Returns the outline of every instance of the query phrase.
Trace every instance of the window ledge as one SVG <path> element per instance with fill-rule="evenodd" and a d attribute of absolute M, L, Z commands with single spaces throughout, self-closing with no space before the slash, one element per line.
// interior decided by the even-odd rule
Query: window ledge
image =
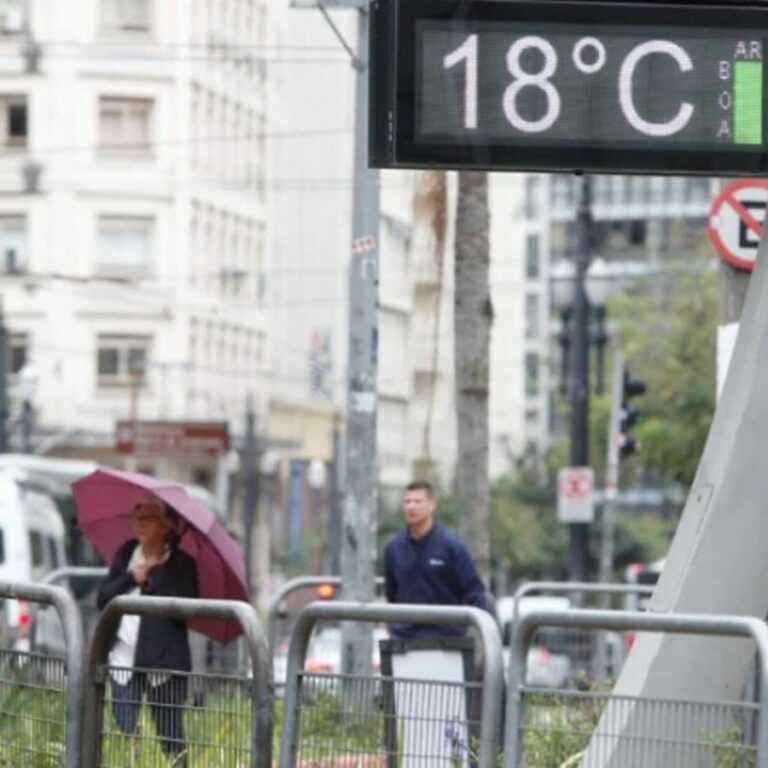
<path fill-rule="evenodd" d="M 104 161 L 115 162 L 140 161 L 153 162 L 157 161 L 157 157 L 154 152 L 150 152 L 127 149 L 99 149 L 97 156 L 98 160 Z"/>
<path fill-rule="evenodd" d="M 156 36 L 151 26 L 143 27 L 119 26 L 100 26 L 97 34 L 100 39 L 111 41 L 118 41 L 122 39 L 139 40 L 145 40 L 150 43 L 155 40 Z"/>

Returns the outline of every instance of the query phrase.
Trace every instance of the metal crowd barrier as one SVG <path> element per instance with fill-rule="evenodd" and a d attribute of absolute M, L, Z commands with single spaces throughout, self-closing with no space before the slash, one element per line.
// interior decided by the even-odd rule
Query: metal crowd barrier
<path fill-rule="evenodd" d="M 93 633 L 100 613 L 96 605 L 96 586 L 108 573 L 109 569 L 104 566 L 97 567 L 85 566 L 66 566 L 52 571 L 44 576 L 41 583 L 48 584 L 62 584 L 70 590 L 73 594 L 80 612 L 85 637 L 88 641 Z M 73 587 L 73 581 L 92 582 L 93 587 L 87 591 L 87 597 L 78 589 Z"/>
<path fill-rule="evenodd" d="M 291 637 L 283 712 L 280 768 L 353 765 L 380 768 L 409 765 L 449 765 L 495 768 L 499 749 L 503 691 L 503 665 L 499 632 L 493 617 L 478 608 L 348 603 L 344 602 L 313 602 L 300 612 Z M 483 653 L 481 682 L 427 680 L 374 676 L 370 677 L 314 672 L 304 669 L 307 649 L 313 628 L 318 621 L 345 621 L 377 623 L 449 624 L 471 626 L 477 630 Z M 476 716 L 471 715 L 469 701 L 479 704 Z M 415 739 L 414 734 L 427 734 L 429 738 Z"/>
<path fill-rule="evenodd" d="M 12 650 L 0 650 L 0 763 L 15 766 L 40 765 L 82 768 L 80 746 L 84 687 L 83 666 L 84 641 L 79 612 L 68 590 L 54 586 L 0 581 L 0 598 L 26 601 L 51 606 L 56 610 L 62 627 L 65 646 L 63 657 Z"/>
<path fill-rule="evenodd" d="M 224 645 L 194 632 L 190 632 L 190 642 L 194 671 L 199 673 L 206 672 L 225 674 L 232 674 L 239 672 L 247 653 L 239 639 Z M 71 580 L 94 581 L 94 586 L 106 576 L 110 570 L 106 567 L 74 566 L 67 566 L 52 571 L 44 576 L 42 583 L 53 584 Z M 88 599 L 75 595 L 80 612 L 85 636 L 88 642 L 92 636 L 101 613 L 96 606 L 96 589 L 88 591 Z M 201 685 L 194 685 L 190 694 L 198 701 L 203 695 Z"/>
<path fill-rule="evenodd" d="M 97 567 L 75 566 L 66 566 L 52 571 L 45 575 L 41 582 L 45 584 L 56 584 L 67 579 L 74 578 L 95 579 L 103 579 L 108 573 L 108 568 L 104 566 Z"/>
<path fill-rule="evenodd" d="M 768 627 L 757 619 L 748 617 L 581 610 L 531 612 L 519 620 L 513 640 L 508 675 L 504 768 L 552 768 L 556 766 L 599 768 L 607 766 L 698 768 L 702 766 L 768 766 Z M 756 703 L 659 699 L 611 695 L 610 691 L 536 689 L 524 684 L 529 645 L 536 630 L 545 626 L 598 630 L 660 632 L 696 635 L 747 637 L 756 641 L 760 673 L 760 701 Z M 625 719 L 632 715 L 631 729 L 625 728 Z"/>
<path fill-rule="evenodd" d="M 106 767 L 119 768 L 136 762 L 145 768 L 168 765 L 213 768 L 246 768 L 271 768 L 272 752 L 273 706 L 270 655 L 265 635 L 253 608 L 244 602 L 173 598 L 121 596 L 108 603 L 96 628 L 87 665 L 82 755 L 84 768 Z M 200 618 L 237 620 L 242 627 L 252 666 L 247 675 L 178 673 L 165 670 L 140 670 L 109 666 L 108 657 L 114 636 L 124 615 L 153 616 L 187 621 Z M 187 697 L 193 689 L 204 691 L 204 699 L 191 704 Z"/>
<path fill-rule="evenodd" d="M 270 604 L 267 616 L 267 626 L 269 646 L 274 654 L 276 648 L 277 628 L 278 622 L 282 615 L 283 605 L 289 596 L 297 592 L 326 584 L 339 588 L 342 584 L 341 576 L 330 576 L 317 575 L 298 577 L 288 581 L 282 586 Z M 375 585 L 380 588 L 384 583 L 384 577 L 375 577 Z"/>
<path fill-rule="evenodd" d="M 584 630 L 572 630 L 566 633 L 559 631 L 553 632 L 543 628 L 539 637 L 533 639 L 533 644 L 543 646 L 549 653 L 567 656 L 572 665 L 570 677 L 591 673 L 595 680 L 603 681 L 616 674 L 623 663 L 626 649 L 621 638 L 609 637 L 604 633 L 594 637 Z M 515 627 L 520 617 L 520 602 L 522 598 L 540 593 L 546 593 L 561 596 L 599 596 L 605 598 L 628 595 L 650 597 L 654 589 L 653 585 L 577 582 L 534 581 L 521 584 L 514 593 L 510 637 L 514 634 Z M 607 609 L 608 605 L 602 604 L 599 608 Z"/>

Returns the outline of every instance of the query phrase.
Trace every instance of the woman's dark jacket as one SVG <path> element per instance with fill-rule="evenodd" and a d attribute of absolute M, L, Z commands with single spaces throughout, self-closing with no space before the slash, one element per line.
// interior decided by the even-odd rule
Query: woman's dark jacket
<path fill-rule="evenodd" d="M 177 620 L 153 617 L 141 617 L 134 663 L 135 668 L 163 669 L 191 671 L 191 659 L 186 622 Z M 174 547 L 165 562 L 150 569 L 147 580 L 141 590 L 142 595 L 177 597 L 198 597 L 198 589 L 195 561 L 186 553 Z M 97 599 L 98 609 L 102 610 L 111 599 L 134 589 L 137 585 L 127 567 L 139 541 L 133 539 L 121 546 L 115 555 L 108 574 L 99 588 Z"/>

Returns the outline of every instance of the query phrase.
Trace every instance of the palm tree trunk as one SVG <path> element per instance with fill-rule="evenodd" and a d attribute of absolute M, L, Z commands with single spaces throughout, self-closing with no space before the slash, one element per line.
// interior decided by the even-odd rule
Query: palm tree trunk
<path fill-rule="evenodd" d="M 455 477 L 456 493 L 461 513 L 460 530 L 486 583 L 490 574 L 490 549 L 489 532 L 490 510 L 488 467 L 489 435 L 489 346 L 493 313 L 489 282 L 489 229 L 488 178 L 485 172 L 460 172 L 456 220 L 454 317 L 455 373 L 457 425 L 457 465 Z"/>

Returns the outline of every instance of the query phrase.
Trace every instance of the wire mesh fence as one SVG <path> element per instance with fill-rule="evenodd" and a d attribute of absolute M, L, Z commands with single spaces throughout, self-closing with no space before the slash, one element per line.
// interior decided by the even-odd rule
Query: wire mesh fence
<path fill-rule="evenodd" d="M 4 768 L 58 768 L 65 764 L 66 739 L 66 680 L 64 659 L 26 652 L 7 650 L 0 650 L 0 765 Z"/>
<path fill-rule="evenodd" d="M 173 673 L 166 670 L 140 670 L 108 666 L 105 671 L 101 712 L 100 744 L 98 766 L 105 768 L 122 768 L 129 765 L 145 768 L 244 768 L 251 765 L 252 745 L 252 704 L 251 681 L 247 678 L 222 675 Z"/>
<path fill-rule="evenodd" d="M 758 708 L 754 703 L 686 701 L 615 696 L 606 692 L 549 690 L 521 687 L 522 717 L 518 735 L 521 746 L 519 765 L 524 768 L 604 768 L 608 767 L 655 768 L 663 765 L 678 768 L 699 768 L 706 766 L 721 768 L 750 768 L 757 765 L 755 737 Z M 631 712 L 632 727 L 625 726 Z"/>
<path fill-rule="evenodd" d="M 476 766 L 480 726 L 481 683 L 451 683 L 387 677 L 367 677 L 305 672 L 300 675 L 299 723 L 296 747 L 296 765 L 302 768 L 435 768 L 440 765 L 458 768 Z"/>

